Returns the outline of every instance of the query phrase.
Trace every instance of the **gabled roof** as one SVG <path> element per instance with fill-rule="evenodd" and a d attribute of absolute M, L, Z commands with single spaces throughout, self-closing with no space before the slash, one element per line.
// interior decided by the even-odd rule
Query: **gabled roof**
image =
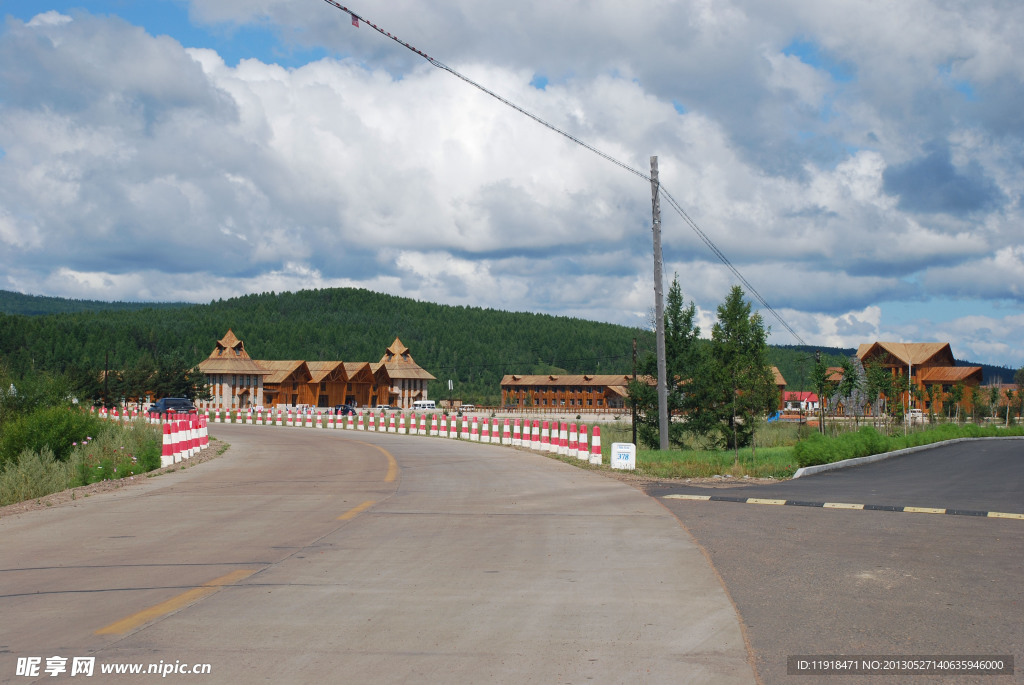
<path fill-rule="evenodd" d="M 347 382 L 348 378 L 344 363 L 339 361 L 307 361 L 306 363 L 311 375 L 311 382 L 318 383 L 332 376 L 331 380 L 343 381 Z"/>
<path fill-rule="evenodd" d="M 369 362 L 344 362 L 343 364 L 349 382 L 372 382 L 374 370 Z"/>
<path fill-rule="evenodd" d="M 307 382 L 311 380 L 312 376 L 306 362 L 301 360 L 273 361 L 260 360 L 258 363 L 267 373 L 264 379 L 264 383 L 282 383 L 294 376 L 294 380 Z"/>
<path fill-rule="evenodd" d="M 932 342 L 928 343 L 912 343 L 876 342 L 859 345 L 857 356 L 863 363 L 866 358 L 872 357 L 884 352 L 889 353 L 904 364 L 917 365 L 934 362 L 953 367 L 955 363 L 949 343 Z"/>

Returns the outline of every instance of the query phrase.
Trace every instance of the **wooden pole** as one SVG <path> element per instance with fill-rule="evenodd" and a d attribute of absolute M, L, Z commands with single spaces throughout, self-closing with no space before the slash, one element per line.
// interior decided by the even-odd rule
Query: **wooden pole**
<path fill-rule="evenodd" d="M 664 306 L 662 268 L 663 259 L 661 241 L 661 223 L 657 156 L 652 156 L 650 160 L 651 168 L 652 208 L 653 223 L 654 279 L 656 306 L 657 380 L 659 426 L 660 450 L 669 450 L 669 432 L 667 403 L 666 354 L 664 322 Z"/>

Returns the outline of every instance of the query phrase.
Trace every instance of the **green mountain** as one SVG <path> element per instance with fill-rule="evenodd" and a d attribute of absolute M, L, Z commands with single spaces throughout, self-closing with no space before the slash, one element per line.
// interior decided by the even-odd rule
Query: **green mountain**
<path fill-rule="evenodd" d="M 143 309 L 163 309 L 189 306 L 185 303 L 106 302 L 102 301 L 69 299 L 53 297 L 29 295 L 0 289 L 0 312 L 7 314 L 19 314 L 29 316 L 92 311 L 133 311 Z"/>
<path fill-rule="evenodd" d="M 166 355 L 179 355 L 190 365 L 205 359 L 229 328 L 245 342 L 247 351 L 256 359 L 291 359 L 377 362 L 395 337 L 400 337 L 418 363 L 438 378 L 428 390 L 433 397 L 447 397 L 447 380 L 454 381 L 456 395 L 479 404 L 497 404 L 500 400 L 500 379 L 508 373 L 632 373 L 632 344 L 635 337 L 640 359 L 654 350 L 654 334 L 646 330 L 567 317 L 435 304 L 360 289 L 342 288 L 282 293 L 261 293 L 203 304 L 169 303 L 110 303 L 29 296 L 0 291 L 0 361 L 15 378 L 35 370 L 100 372 L 108 362 L 111 369 L 126 369 L 146 356 L 155 360 Z M 805 390 L 818 348 L 831 366 L 856 351 L 852 349 L 781 346 L 771 348 L 770 362 L 779 368 L 791 390 Z M 1014 370 L 983 365 L 986 382 L 995 377 L 1011 382 Z"/>
<path fill-rule="evenodd" d="M 182 354 L 188 363 L 197 363 L 206 357 L 229 328 L 245 343 L 247 352 L 256 359 L 378 361 L 396 336 L 409 348 L 414 360 L 438 378 L 428 390 L 432 396 L 447 396 L 447 379 L 455 381 L 455 393 L 472 402 L 495 404 L 499 401 L 501 376 L 512 373 L 626 373 L 632 370 L 632 341 L 636 337 L 640 356 L 655 345 L 650 331 L 566 317 L 435 304 L 358 289 L 326 289 L 286 293 L 264 293 L 217 301 L 204 305 L 177 305 L 173 307 L 70 312 L 36 316 L 0 314 L 0 355 L 15 376 L 34 368 L 58 371 L 103 368 L 109 355 L 110 368 L 127 368 L 144 356 Z"/>

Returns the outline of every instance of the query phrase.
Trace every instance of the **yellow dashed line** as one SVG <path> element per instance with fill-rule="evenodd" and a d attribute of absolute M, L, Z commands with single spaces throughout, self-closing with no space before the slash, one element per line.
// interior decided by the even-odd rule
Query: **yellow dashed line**
<path fill-rule="evenodd" d="M 343 521 L 344 520 L 350 520 L 375 504 L 375 501 L 366 501 L 359 505 L 349 510 L 343 514 L 337 517 L 337 520 Z"/>
<path fill-rule="evenodd" d="M 237 570 L 208 582 L 165 601 L 136 613 L 96 631 L 96 635 L 113 634 L 124 634 L 146 623 L 184 607 L 204 597 L 214 593 L 224 587 L 255 573 L 256 570 Z"/>

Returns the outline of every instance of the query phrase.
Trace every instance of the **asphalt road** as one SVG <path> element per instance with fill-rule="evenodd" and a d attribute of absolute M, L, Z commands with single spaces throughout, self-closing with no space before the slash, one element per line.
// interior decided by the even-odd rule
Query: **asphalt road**
<path fill-rule="evenodd" d="M 713 490 L 690 487 L 651 486 L 646 489 L 672 511 L 704 547 L 741 614 L 761 681 L 768 684 L 821 682 L 854 683 L 999 683 L 1024 681 L 1024 520 L 985 518 L 974 516 L 669 499 L 670 494 L 724 495 L 751 498 L 1024 513 L 1024 440 L 963 442 L 872 464 L 769 485 Z M 1013 655 L 1016 675 L 964 677 L 920 676 L 789 676 L 787 658 L 796 655 L 948 655 Z"/>
<path fill-rule="evenodd" d="M 99 675 L 104 664 L 210 665 L 210 675 L 169 675 L 167 682 L 536 683 L 751 683 L 755 681 L 736 611 L 698 546 L 667 510 L 635 488 L 545 457 L 501 447 L 415 437 L 293 428 L 214 425 L 211 432 L 233 444 L 225 456 L 113 492 L 0 520 L 0 682 L 77 682 L 67 671 L 51 678 L 45 670 L 48 658 L 96 657 L 93 682 L 144 682 L 159 676 Z M 42 659 L 39 676 L 17 676 L 17 665 L 30 657 Z"/>

